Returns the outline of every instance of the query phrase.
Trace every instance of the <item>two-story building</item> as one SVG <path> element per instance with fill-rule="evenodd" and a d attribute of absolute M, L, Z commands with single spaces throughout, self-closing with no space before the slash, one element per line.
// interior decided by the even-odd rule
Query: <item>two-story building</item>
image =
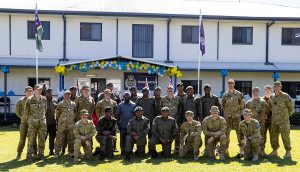
<path fill-rule="evenodd" d="M 277 79 L 282 81 L 284 91 L 288 92 L 293 98 L 300 94 L 300 47 L 300 10 L 296 8 L 247 2 L 215 2 L 191 0 L 83 0 L 64 1 L 54 0 L 48 1 L 38 1 L 39 17 L 43 24 L 44 32 L 42 41 L 44 49 L 43 53 L 38 53 L 39 59 L 39 81 L 54 89 L 57 96 L 61 87 L 67 88 L 73 85 L 89 84 L 93 88 L 103 90 L 106 83 L 113 82 L 119 94 L 127 89 L 125 82 L 128 73 L 111 69 L 107 70 L 93 69 L 86 72 L 74 71 L 68 71 L 64 79 L 55 72 L 54 68 L 57 64 L 74 63 L 87 60 L 110 58 L 118 56 L 130 58 L 134 61 L 148 61 L 164 65 L 178 66 L 184 76 L 173 79 L 172 83 L 181 81 L 186 85 L 192 85 L 197 92 L 197 67 L 199 55 L 199 14 L 201 9 L 204 24 L 206 53 L 201 57 L 200 88 L 207 83 L 212 86 L 212 92 L 219 96 L 227 87 L 226 80 L 232 78 L 236 80 L 236 88 L 246 94 L 251 95 L 251 87 L 257 86 L 261 88 Z M 0 77 L 0 90 L 3 95 L 5 83 L 10 94 L 13 109 L 16 101 L 23 95 L 24 87 L 35 84 L 35 58 L 36 54 L 34 34 L 34 22 L 35 0 L 11 0 L 0 3 L 0 67 L 8 66 L 10 72 Z M 169 82 L 169 76 L 158 77 L 158 83 L 164 91 Z"/>

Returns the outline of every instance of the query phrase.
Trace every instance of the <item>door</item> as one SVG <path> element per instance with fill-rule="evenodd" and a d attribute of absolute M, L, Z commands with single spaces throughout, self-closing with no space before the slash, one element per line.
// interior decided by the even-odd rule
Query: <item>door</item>
<path fill-rule="evenodd" d="M 95 100 L 95 102 L 99 101 L 96 99 L 98 99 L 98 95 L 105 90 L 106 86 L 106 79 L 104 78 L 91 78 L 91 95 Z"/>

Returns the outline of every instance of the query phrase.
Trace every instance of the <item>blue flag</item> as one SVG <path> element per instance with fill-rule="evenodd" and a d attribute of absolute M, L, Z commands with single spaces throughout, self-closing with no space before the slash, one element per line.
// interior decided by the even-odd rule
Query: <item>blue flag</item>
<path fill-rule="evenodd" d="M 202 17 L 201 16 L 200 30 L 199 28 L 200 32 L 200 38 L 199 36 L 200 40 L 199 39 L 200 42 L 200 49 L 203 56 L 205 53 L 205 38 L 204 29 Z"/>
<path fill-rule="evenodd" d="M 36 6 L 35 13 L 35 35 L 36 43 L 36 47 L 39 52 L 42 52 L 43 50 L 42 40 L 42 36 L 44 31 L 43 32 L 43 28 L 38 16 L 38 11 Z"/>

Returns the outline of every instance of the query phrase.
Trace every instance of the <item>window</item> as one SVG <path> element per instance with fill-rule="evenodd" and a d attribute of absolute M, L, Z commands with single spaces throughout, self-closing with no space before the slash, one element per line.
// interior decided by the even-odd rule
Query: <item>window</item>
<path fill-rule="evenodd" d="M 45 95 L 45 92 L 47 88 L 50 88 L 50 78 L 39 78 L 38 81 L 39 79 L 39 84 L 43 86 L 42 91 L 42 95 Z M 28 80 L 28 85 L 34 88 L 34 87 L 36 84 L 36 78 L 32 77 L 29 77 Z"/>
<path fill-rule="evenodd" d="M 244 97 L 247 97 L 247 94 L 250 98 L 252 95 L 252 81 L 235 81 L 235 89 L 241 92 L 242 94 L 243 92 Z"/>
<path fill-rule="evenodd" d="M 83 41 L 102 41 L 102 24 L 100 23 L 80 23 L 80 40 Z"/>
<path fill-rule="evenodd" d="M 196 44 L 199 43 L 199 27 L 197 26 L 182 26 L 182 43 L 192 43 Z"/>
<path fill-rule="evenodd" d="M 289 94 L 292 98 L 297 98 L 295 97 L 300 95 L 300 82 L 291 82 L 283 81 L 281 82 L 282 84 L 282 91 L 283 91 Z"/>
<path fill-rule="evenodd" d="M 50 21 L 41 21 L 44 32 L 42 36 L 42 40 L 50 40 Z M 35 39 L 35 21 L 28 21 L 27 24 L 27 38 L 30 39 Z"/>
<path fill-rule="evenodd" d="M 198 80 L 181 80 L 182 84 L 183 82 L 184 88 L 184 89 L 189 86 L 192 86 L 194 90 L 194 94 L 197 94 L 198 88 Z M 199 87 L 200 91 L 199 93 L 202 94 L 202 80 L 200 80 L 200 89 Z"/>
<path fill-rule="evenodd" d="M 282 45 L 300 45 L 300 28 L 282 28 Z"/>
<path fill-rule="evenodd" d="M 142 58 L 153 58 L 153 38 L 154 34 L 153 33 L 154 27 L 153 25 L 149 25 L 133 24 L 132 32 L 132 55 L 133 57 Z"/>
<path fill-rule="evenodd" d="M 248 45 L 252 44 L 253 36 L 253 28 L 251 27 L 233 27 L 232 42 L 234 44 L 243 44 Z"/>

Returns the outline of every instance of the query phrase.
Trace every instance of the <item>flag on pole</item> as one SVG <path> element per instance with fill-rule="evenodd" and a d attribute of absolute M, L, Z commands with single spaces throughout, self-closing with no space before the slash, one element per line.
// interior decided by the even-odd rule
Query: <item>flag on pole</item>
<path fill-rule="evenodd" d="M 35 33 L 36 45 L 36 49 L 40 52 L 44 51 L 43 50 L 42 40 L 42 36 L 44 31 L 41 23 L 39 19 L 38 14 L 37 6 L 36 4 L 35 15 Z"/>
<path fill-rule="evenodd" d="M 199 28 L 200 26 L 199 33 L 200 31 L 199 36 L 200 34 L 199 38 L 201 39 L 199 39 L 200 43 L 200 48 L 202 55 L 202 57 L 205 53 L 205 36 L 203 23 L 202 16 L 200 13 L 200 24 Z"/>

